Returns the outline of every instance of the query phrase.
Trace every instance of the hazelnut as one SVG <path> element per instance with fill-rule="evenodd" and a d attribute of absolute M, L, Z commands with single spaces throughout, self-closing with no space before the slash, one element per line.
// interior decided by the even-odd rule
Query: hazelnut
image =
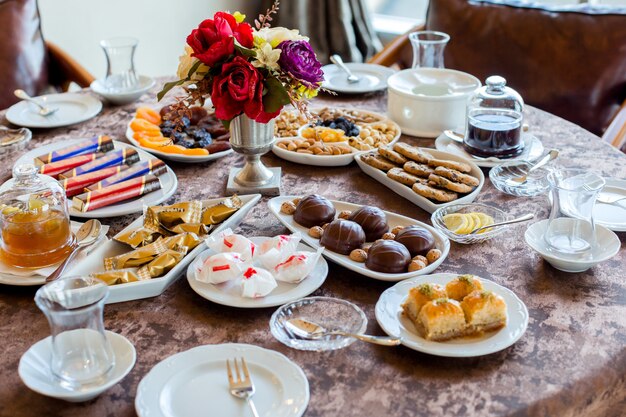
<path fill-rule="evenodd" d="M 420 270 L 426 267 L 426 263 L 425 265 L 422 261 L 416 260 L 412 260 L 409 265 L 408 267 L 408 271 L 411 272 Z"/>
<path fill-rule="evenodd" d="M 414 261 L 420 261 L 427 265 L 429 264 L 429 260 L 425 256 L 421 255 L 418 255 L 411 259 Z"/>
<path fill-rule="evenodd" d="M 432 249 L 427 253 L 426 257 L 430 264 L 431 263 L 432 263 L 439 259 L 441 257 L 442 253 L 439 249 Z"/>
<path fill-rule="evenodd" d="M 398 234 L 400 230 L 404 229 L 404 226 L 398 226 L 394 227 L 391 231 L 394 235 L 397 235 Z"/>
<path fill-rule="evenodd" d="M 285 214 L 292 215 L 293 215 L 296 209 L 296 205 L 292 202 L 289 202 L 287 201 L 283 203 L 282 202 L 280 211 Z"/>
<path fill-rule="evenodd" d="M 367 258 L 367 253 L 365 250 L 361 249 L 354 249 L 350 254 L 349 256 L 351 260 L 358 262 L 365 262 Z"/>
<path fill-rule="evenodd" d="M 310 228 L 308 234 L 312 237 L 318 239 L 323 235 L 324 230 L 319 226 L 314 226 Z"/>
<path fill-rule="evenodd" d="M 348 210 L 344 210 L 339 213 L 338 218 L 343 219 L 348 219 L 350 216 L 352 212 Z"/>
<path fill-rule="evenodd" d="M 395 234 L 387 232 L 388 233 L 383 234 L 382 237 L 383 240 L 394 240 L 395 238 Z"/>

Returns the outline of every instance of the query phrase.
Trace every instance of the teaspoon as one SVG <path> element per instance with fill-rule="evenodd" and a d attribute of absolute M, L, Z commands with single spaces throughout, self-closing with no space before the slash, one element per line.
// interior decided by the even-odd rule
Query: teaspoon
<path fill-rule="evenodd" d="M 50 282 L 59 278 L 62 274 L 67 266 L 78 252 L 83 248 L 92 244 L 99 239 L 101 228 L 101 224 L 99 220 L 95 219 L 90 219 L 82 225 L 76 233 L 77 245 L 74 249 L 68 256 L 57 268 L 51 275 L 46 278 L 46 282 Z"/>
<path fill-rule="evenodd" d="M 285 323 L 285 327 L 295 335 L 301 338 L 313 340 L 321 338 L 328 335 L 337 335 L 355 338 L 362 341 L 387 346 L 398 346 L 401 342 L 401 338 L 397 337 L 374 336 L 370 335 L 355 334 L 338 330 L 329 330 L 316 323 L 300 318 L 293 319 L 290 319 Z"/>

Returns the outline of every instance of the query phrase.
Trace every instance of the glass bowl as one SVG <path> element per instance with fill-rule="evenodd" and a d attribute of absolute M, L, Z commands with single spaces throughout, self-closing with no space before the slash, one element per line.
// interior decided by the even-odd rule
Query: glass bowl
<path fill-rule="evenodd" d="M 529 161 L 521 160 L 523 161 L 513 161 L 504 163 L 494 167 L 490 170 L 489 177 L 493 185 L 499 190 L 504 193 L 516 196 L 524 196 L 528 197 L 542 194 L 548 191 L 550 187 L 547 178 L 552 169 L 543 167 L 530 172 L 526 181 L 522 184 L 515 183 L 512 179 L 526 174 L 532 165 Z"/>
<path fill-rule="evenodd" d="M 495 223 L 497 223 L 511 219 L 510 216 L 501 210 L 492 206 L 476 203 L 470 203 L 466 204 L 454 204 L 442 207 L 434 211 L 431 216 L 431 221 L 434 227 L 440 231 L 451 240 L 463 244 L 471 244 L 483 242 L 499 235 L 505 231 L 508 227 L 507 225 L 503 226 L 498 226 L 478 233 L 473 235 L 465 234 L 458 234 L 451 231 L 444 225 L 443 217 L 448 214 L 455 213 L 466 213 L 477 212 L 484 213 L 492 217 Z"/>
<path fill-rule="evenodd" d="M 291 302 L 280 307 L 272 316 L 270 322 L 270 329 L 273 336 L 282 343 L 294 349 L 310 351 L 324 351 L 341 349 L 353 343 L 355 338 L 336 335 L 330 335 L 314 340 L 310 340 L 298 338 L 285 328 L 285 324 L 289 319 L 300 318 L 314 322 L 328 329 L 338 329 L 352 333 L 363 333 L 367 325 L 367 319 L 363 311 L 356 305 L 344 300 L 326 297 L 308 297 Z"/>
<path fill-rule="evenodd" d="M 13 155 L 17 152 L 25 149 L 32 137 L 32 133 L 28 128 L 11 129 L 4 127 L 0 127 L 0 157 L 7 155 Z"/>

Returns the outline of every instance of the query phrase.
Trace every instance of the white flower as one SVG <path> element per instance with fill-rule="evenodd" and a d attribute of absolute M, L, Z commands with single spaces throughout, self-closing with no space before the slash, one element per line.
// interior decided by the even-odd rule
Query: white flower
<path fill-rule="evenodd" d="M 198 62 L 197 58 L 191 56 L 193 49 L 189 45 L 185 45 L 185 51 L 179 58 L 179 63 L 177 71 L 177 77 L 182 80 L 187 78 L 189 72 L 194 65 Z M 193 82 L 201 80 L 208 71 L 209 67 L 201 63 L 192 76 L 191 81 Z"/>
<path fill-rule="evenodd" d="M 278 61 L 280 57 L 281 51 L 280 49 L 273 49 L 270 43 L 264 43 L 260 48 L 256 49 L 256 59 L 252 61 L 253 66 L 258 67 L 265 67 L 270 70 L 279 70 L 279 66 Z"/>
<path fill-rule="evenodd" d="M 297 29 L 290 30 L 282 27 L 267 28 L 265 27 L 253 32 L 255 46 L 260 47 L 266 42 L 270 44 L 275 49 L 277 45 L 286 40 L 309 40 L 309 38 L 301 35 Z"/>

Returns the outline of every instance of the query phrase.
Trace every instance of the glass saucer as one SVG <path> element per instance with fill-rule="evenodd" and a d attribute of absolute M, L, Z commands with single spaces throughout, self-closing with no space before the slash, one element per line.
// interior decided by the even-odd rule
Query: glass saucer
<path fill-rule="evenodd" d="M 299 338 L 285 328 L 285 324 L 288 320 L 296 318 L 305 319 L 318 324 L 329 330 L 336 329 L 351 333 L 363 333 L 367 325 L 367 319 L 363 311 L 356 305 L 344 300 L 326 297 L 306 297 L 281 306 L 272 316 L 270 322 L 270 329 L 273 336 L 282 343 L 294 349 L 312 351 L 323 351 L 340 349 L 353 343 L 356 339 L 349 337 L 334 335 L 325 336 L 319 339 L 312 340 Z"/>
<path fill-rule="evenodd" d="M 489 177 L 493 185 L 499 190 L 504 193 L 516 196 L 535 196 L 547 192 L 550 187 L 547 178 L 548 173 L 552 171 L 546 167 L 536 169 L 528 174 L 527 180 L 521 184 L 517 183 L 512 179 L 525 175 L 533 164 L 529 161 L 523 160 L 521 161 L 513 161 L 498 165 L 494 167 L 490 170 Z"/>

